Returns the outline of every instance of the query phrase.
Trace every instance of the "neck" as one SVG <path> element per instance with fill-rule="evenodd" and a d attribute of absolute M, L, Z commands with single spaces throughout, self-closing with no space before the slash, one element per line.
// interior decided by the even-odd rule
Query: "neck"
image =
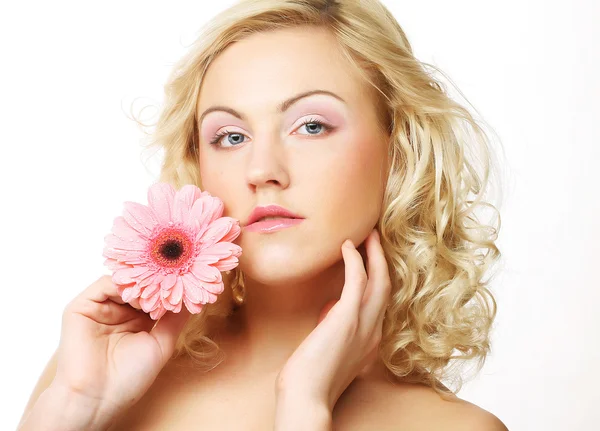
<path fill-rule="evenodd" d="M 219 367 L 235 370 L 235 375 L 257 377 L 263 375 L 276 375 L 298 347 L 315 328 L 324 316 L 323 312 L 325 307 L 340 299 L 345 280 L 345 262 L 341 260 L 314 277 L 305 279 L 288 279 L 284 282 L 274 284 L 262 283 L 245 276 L 245 294 L 243 304 L 224 320 L 217 323 L 211 332 L 213 339 L 225 353 L 225 363 Z M 387 369 L 379 359 L 369 367 L 371 371 L 364 374 L 365 378 L 386 378 Z M 365 262 L 366 254 L 361 244 L 359 250 Z"/>
<path fill-rule="evenodd" d="M 340 261 L 315 277 L 307 280 L 288 280 L 284 283 L 274 284 L 264 284 L 246 277 L 244 303 L 226 320 L 224 325 L 216 329 L 214 338 L 226 354 L 226 360 L 230 365 L 237 364 L 251 374 L 278 372 L 290 356 L 302 342 L 316 327 L 324 307 L 330 302 L 339 300 L 344 284 L 344 262 Z"/>

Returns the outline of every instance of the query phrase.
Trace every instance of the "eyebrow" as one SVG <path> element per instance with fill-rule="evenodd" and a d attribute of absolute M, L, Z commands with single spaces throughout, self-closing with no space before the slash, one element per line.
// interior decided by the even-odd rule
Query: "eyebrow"
<path fill-rule="evenodd" d="M 306 97 L 316 94 L 323 94 L 331 96 L 339 100 L 344 103 L 347 103 L 341 97 L 331 91 L 316 89 L 300 93 L 280 103 L 277 108 L 277 111 L 281 113 L 285 112 L 292 105 L 299 100 Z M 198 124 L 201 125 L 203 120 L 206 115 L 214 111 L 223 111 L 228 113 L 246 122 L 246 117 L 235 110 L 231 108 L 224 106 L 212 106 L 204 111 L 199 119 Z"/>

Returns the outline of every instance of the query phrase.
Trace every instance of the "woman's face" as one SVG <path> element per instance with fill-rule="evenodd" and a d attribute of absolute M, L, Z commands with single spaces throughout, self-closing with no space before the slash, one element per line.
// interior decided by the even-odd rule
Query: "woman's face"
<path fill-rule="evenodd" d="M 243 227 L 254 207 L 277 204 L 305 218 L 299 225 L 267 233 L 251 232 L 244 228 L 235 242 L 242 247 L 239 268 L 251 279 L 268 284 L 309 280 L 341 259 L 340 245 L 348 238 L 357 245 L 363 242 L 378 221 L 387 171 L 387 138 L 379 128 L 374 97 L 366 85 L 337 50 L 333 36 L 324 30 L 312 28 L 296 28 L 255 34 L 228 47 L 210 65 L 202 85 L 198 104 L 199 134 L 199 158 L 202 188 L 224 201 L 224 215 L 238 219 Z M 234 110 L 241 118 L 220 109 L 204 114 L 206 110 L 217 106 Z M 333 94 L 316 93 L 297 99 L 301 94 L 322 89 Z M 278 108 L 285 100 L 293 100 L 281 112 Z M 216 143 L 211 144 L 216 134 L 225 133 Z M 312 121 L 323 122 L 322 127 Z"/>

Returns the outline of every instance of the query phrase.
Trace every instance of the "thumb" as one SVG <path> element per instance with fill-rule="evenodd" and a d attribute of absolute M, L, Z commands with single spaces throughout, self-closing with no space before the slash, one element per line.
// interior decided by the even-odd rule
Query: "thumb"
<path fill-rule="evenodd" d="M 179 313 L 167 312 L 160 318 L 154 327 L 150 332 L 150 335 L 154 337 L 160 346 L 163 357 L 163 365 L 170 359 L 174 351 L 176 342 L 181 332 L 191 315 L 187 309 L 184 306 Z"/>

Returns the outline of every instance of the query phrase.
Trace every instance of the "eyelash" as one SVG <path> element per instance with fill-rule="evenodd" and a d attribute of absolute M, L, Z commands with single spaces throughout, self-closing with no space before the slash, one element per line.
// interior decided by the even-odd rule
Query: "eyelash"
<path fill-rule="evenodd" d="M 227 130 L 223 130 L 215 135 L 209 143 L 211 145 L 216 145 L 224 149 L 228 148 L 232 148 L 239 145 L 235 145 L 231 147 L 222 147 L 216 144 L 224 137 L 230 134 L 230 133 L 244 135 L 239 132 L 231 132 Z M 311 118 L 306 120 L 298 126 L 298 128 L 302 127 L 307 124 L 317 124 L 324 127 L 326 131 L 321 135 L 325 135 L 333 130 L 333 127 L 325 123 L 320 120 Z M 316 134 L 312 136 L 317 136 Z"/>

